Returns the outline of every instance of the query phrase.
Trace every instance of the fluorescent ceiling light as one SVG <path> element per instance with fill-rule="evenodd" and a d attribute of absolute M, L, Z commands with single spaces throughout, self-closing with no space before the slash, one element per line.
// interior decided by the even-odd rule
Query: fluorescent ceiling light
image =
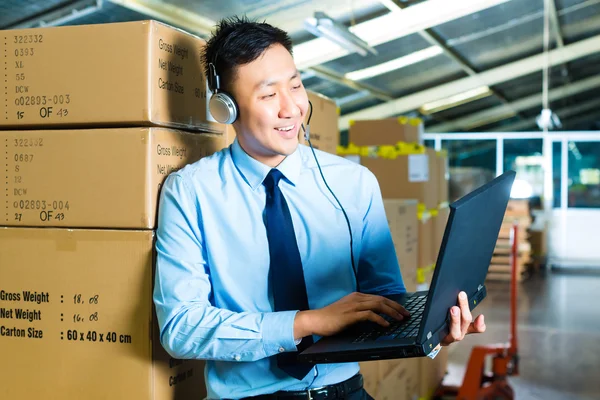
<path fill-rule="evenodd" d="M 305 21 L 305 28 L 314 35 L 320 37 L 325 38 L 345 49 L 351 52 L 356 52 L 365 57 L 369 52 L 373 54 L 377 54 L 377 51 L 366 42 L 351 32 L 343 25 L 334 20 L 323 12 L 314 12 L 314 18 L 307 18 Z"/>
<path fill-rule="evenodd" d="M 402 68 L 428 59 L 443 53 L 443 50 L 438 46 L 431 46 L 431 47 L 418 51 L 396 59 L 363 69 L 347 73 L 345 77 L 352 80 L 361 80 L 384 74 L 388 72 Z"/>
<path fill-rule="evenodd" d="M 380 0 L 378 1 L 392 12 L 397 12 L 403 10 L 392 0 Z"/>
<path fill-rule="evenodd" d="M 421 30 L 433 27 L 480 11 L 510 1 L 508 0 L 462 0 L 458 1 L 440 0 L 429 0 L 396 12 L 388 13 L 382 16 L 352 26 L 348 30 L 366 42 L 372 47 L 415 33 Z M 332 48 L 328 39 L 319 38 L 294 46 L 294 58 L 298 69 L 306 69 L 347 55 L 350 51 L 338 46 Z"/>
<path fill-rule="evenodd" d="M 419 110 L 422 114 L 427 115 L 444 110 L 470 102 L 492 95 L 492 92 L 488 86 L 482 86 L 449 97 L 428 103 L 419 108 Z"/>

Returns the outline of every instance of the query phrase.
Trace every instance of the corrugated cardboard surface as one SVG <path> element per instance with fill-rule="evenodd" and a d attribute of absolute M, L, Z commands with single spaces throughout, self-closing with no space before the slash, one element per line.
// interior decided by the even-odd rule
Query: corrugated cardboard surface
<path fill-rule="evenodd" d="M 0 228 L 0 352 L 4 361 L 0 365 L 0 399 L 27 399 L 46 398 L 87 400 L 124 399 L 156 400 L 202 398 L 205 394 L 202 362 L 181 362 L 171 360 L 157 342 L 156 327 L 153 322 L 152 288 L 153 282 L 153 231 L 81 230 L 25 228 Z M 27 310 L 31 319 L 17 318 L 18 310 Z"/>
<path fill-rule="evenodd" d="M 412 358 L 414 359 L 401 359 L 364 362 L 360 363 L 361 372 L 364 378 L 364 385 L 365 389 L 370 395 L 376 399 L 397 400 L 417 400 L 420 387 L 419 383 L 420 373 L 420 359 Z"/>
<path fill-rule="evenodd" d="M 434 219 L 430 217 L 424 217 L 419 221 L 418 228 L 418 268 L 425 268 L 431 266 L 435 261 L 433 256 L 434 232 Z"/>
<path fill-rule="evenodd" d="M 448 361 L 448 347 L 443 347 L 433 361 L 429 357 L 419 358 L 418 360 L 420 364 L 419 381 L 419 397 L 421 398 L 430 399 L 434 392 L 440 385 L 447 371 Z"/>
<path fill-rule="evenodd" d="M 416 291 L 416 272 L 418 256 L 418 233 L 417 204 L 417 200 L 384 199 L 384 206 L 396 252 L 400 266 L 402 275 L 407 291 Z"/>
<path fill-rule="evenodd" d="M 434 239 L 432 247 L 432 256 L 434 261 L 436 263 L 439 252 L 448 219 L 449 218 L 450 210 L 448 207 L 444 207 L 438 210 L 438 214 L 433 218 L 434 224 L 434 233 L 433 235 Z"/>
<path fill-rule="evenodd" d="M 0 126 L 18 128 L 41 126 L 85 127 L 96 126 L 142 126 L 155 125 L 217 132 L 222 133 L 225 126 L 210 121 L 207 111 L 207 86 L 199 55 L 205 43 L 202 39 L 155 21 L 134 22 L 12 30 L 2 32 L 7 41 L 7 51 L 0 53 L 0 62 L 6 66 L 8 100 L 4 90 L 0 94 L 2 112 Z"/>
<path fill-rule="evenodd" d="M 448 159 L 447 155 L 438 152 L 437 155 L 438 177 L 438 205 L 449 201 L 449 168 Z"/>
<path fill-rule="evenodd" d="M 12 226 L 79 227 L 108 228 L 151 229 L 155 227 L 159 189 L 167 175 L 171 172 L 223 148 L 225 139 L 223 135 L 201 134 L 163 128 L 116 128 L 110 129 L 23 131 L 0 131 L 0 141 L 4 145 L 7 161 L 5 201 L 1 203 L 0 224 Z"/>
<path fill-rule="evenodd" d="M 313 111 L 310 123 L 310 139 L 313 147 L 332 154 L 336 154 L 340 139 L 340 135 L 338 125 L 338 113 L 335 101 L 315 92 L 307 91 L 308 97 L 313 106 Z M 301 128 L 299 135 L 299 143 L 308 145 L 304 137 L 304 133 Z M 305 126 L 309 115 L 304 122 Z"/>
<path fill-rule="evenodd" d="M 419 391 L 419 378 L 418 359 L 407 359 L 403 360 L 398 360 L 394 367 L 382 381 L 377 396 L 377 400 L 417 400 Z"/>
<path fill-rule="evenodd" d="M 415 119 L 400 118 L 392 118 L 376 120 L 358 120 L 351 123 L 349 129 L 349 141 L 355 145 L 360 146 L 385 145 L 393 145 L 399 142 L 418 143 L 422 142 L 421 137 L 423 130 L 422 122 L 420 122 Z"/>
<path fill-rule="evenodd" d="M 436 169 L 430 168 L 435 165 L 435 161 L 429 154 L 429 148 L 427 153 L 404 156 L 400 156 L 395 159 L 360 157 L 360 163 L 374 173 L 378 180 L 383 198 L 410 199 L 417 199 L 419 203 L 423 203 L 426 209 L 432 209 L 437 208 L 437 184 L 433 173 Z M 420 161 L 416 163 L 413 161 Z"/>

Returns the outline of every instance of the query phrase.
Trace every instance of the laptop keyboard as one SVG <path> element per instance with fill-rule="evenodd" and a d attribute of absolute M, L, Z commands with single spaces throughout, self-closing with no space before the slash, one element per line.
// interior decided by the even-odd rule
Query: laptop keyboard
<path fill-rule="evenodd" d="M 410 318 L 399 321 L 386 315 L 381 316 L 391 324 L 385 328 L 380 326 L 370 331 L 363 333 L 354 340 L 353 343 L 358 343 L 376 340 L 391 340 L 395 339 L 416 337 L 420 327 L 422 316 L 426 302 L 427 296 L 416 296 L 409 298 L 404 308 L 411 313 Z"/>

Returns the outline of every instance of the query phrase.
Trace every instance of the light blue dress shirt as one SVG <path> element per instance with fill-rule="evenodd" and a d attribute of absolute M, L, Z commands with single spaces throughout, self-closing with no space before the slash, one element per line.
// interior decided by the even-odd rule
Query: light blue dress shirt
<path fill-rule="evenodd" d="M 277 369 L 275 354 L 285 351 L 296 351 L 293 328 L 296 311 L 273 312 L 273 299 L 268 280 L 269 250 L 263 217 L 266 199 L 263 180 L 271 169 L 245 153 L 236 140 L 230 147 L 171 174 L 166 180 L 161 192 L 156 246 L 157 260 L 154 296 L 163 347 L 175 358 L 207 360 L 205 375 L 209 398 L 235 399 L 286 390 L 300 390 L 337 383 L 353 376 L 360 370 L 357 363 L 329 364 L 317 365 L 301 382 Z M 310 309 L 318 309 L 326 306 L 357 290 L 350 259 L 349 233 L 342 211 L 324 185 L 309 147 L 301 145 L 277 167 L 284 176 L 279 185 L 288 203 L 302 260 Z M 343 158 L 315 150 L 328 183 L 344 207 L 351 222 L 361 292 L 384 295 L 405 292 L 378 184 L 374 175 L 364 167 Z"/>

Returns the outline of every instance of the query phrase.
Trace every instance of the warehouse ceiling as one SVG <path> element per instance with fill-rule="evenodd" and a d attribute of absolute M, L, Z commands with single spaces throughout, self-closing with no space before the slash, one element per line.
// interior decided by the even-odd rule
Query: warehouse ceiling
<path fill-rule="evenodd" d="M 43 26 L 85 24 L 157 19 L 206 38 L 219 18 L 244 14 L 253 19 L 265 20 L 288 31 L 294 42 L 294 54 L 307 88 L 335 99 L 341 109 L 340 128 L 344 132 L 352 120 L 410 115 L 422 117 L 429 132 L 537 131 L 536 119 L 542 108 L 543 67 L 546 59 L 550 66 L 549 79 L 550 108 L 560 117 L 563 130 L 600 130 L 600 0 L 284 0 L 280 1 L 254 0 L 84 0 L 72 1 L 50 0 L 0 0 L 0 29 Z M 323 11 L 370 45 L 377 53 L 364 56 L 341 47 L 324 38 L 318 38 L 305 29 L 304 22 L 317 11 Z M 549 56 L 545 59 L 543 51 L 544 1 L 548 1 L 551 26 Z M 395 63 L 385 71 L 369 72 L 372 67 L 381 68 Z"/>

